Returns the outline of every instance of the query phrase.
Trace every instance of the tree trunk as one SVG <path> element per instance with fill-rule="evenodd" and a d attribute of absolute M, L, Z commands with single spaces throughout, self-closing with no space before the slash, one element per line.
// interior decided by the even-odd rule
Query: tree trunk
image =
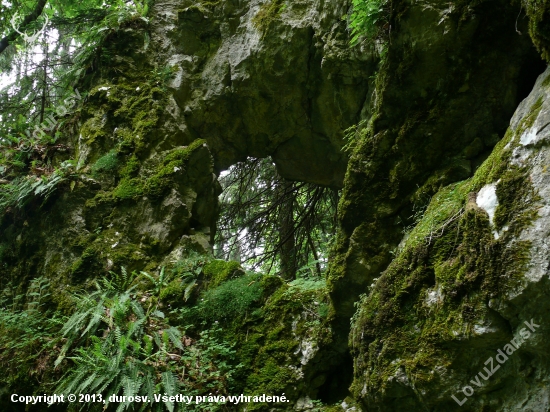
<path fill-rule="evenodd" d="M 44 32 L 44 40 L 43 51 L 45 56 L 43 64 L 43 77 L 42 94 L 41 98 L 40 117 L 39 123 L 42 124 L 44 120 L 46 106 L 48 78 L 47 74 L 49 54 L 49 49 L 46 32 Z"/>
<path fill-rule="evenodd" d="M 279 212 L 279 234 L 280 256 L 280 262 L 281 274 L 284 279 L 289 280 L 295 279 L 297 270 L 296 263 L 296 252 L 294 222 L 294 198 L 293 193 L 294 183 L 283 179 L 279 189 L 282 197 Z"/>

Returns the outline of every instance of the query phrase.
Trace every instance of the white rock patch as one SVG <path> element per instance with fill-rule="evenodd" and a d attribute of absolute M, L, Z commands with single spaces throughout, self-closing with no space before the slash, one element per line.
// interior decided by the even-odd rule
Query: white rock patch
<path fill-rule="evenodd" d="M 488 213 L 491 225 L 493 225 L 493 220 L 495 213 L 496 209 L 499 204 L 498 199 L 496 193 L 496 183 L 492 183 L 483 187 L 479 192 L 477 196 L 476 201 L 477 205 Z"/>
<path fill-rule="evenodd" d="M 304 339 L 306 340 L 301 341 L 299 346 L 295 354 L 301 353 L 301 357 L 300 361 L 302 365 L 305 365 L 314 357 L 318 350 L 317 342 L 310 340 Z"/>
<path fill-rule="evenodd" d="M 535 127 L 534 127 L 525 131 L 522 135 L 520 139 L 520 144 L 524 146 L 534 143 L 537 138 L 537 131 Z"/>
<path fill-rule="evenodd" d="M 430 307 L 434 305 L 438 304 L 442 302 L 444 297 L 442 291 L 440 287 L 435 288 L 435 289 L 428 291 L 425 300 L 425 304 Z"/>

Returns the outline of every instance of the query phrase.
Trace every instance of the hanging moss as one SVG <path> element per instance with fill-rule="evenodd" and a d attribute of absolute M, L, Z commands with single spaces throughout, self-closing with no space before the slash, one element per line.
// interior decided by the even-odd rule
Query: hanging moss
<path fill-rule="evenodd" d="M 526 10 L 526 13 L 529 18 L 529 33 L 536 47 L 546 61 L 550 61 L 550 2 L 543 0 L 527 0 L 522 2 Z"/>
<path fill-rule="evenodd" d="M 494 222 L 497 231 L 502 229 L 511 222 L 516 222 L 514 236 L 519 236 L 519 231 L 533 221 L 537 215 L 537 211 L 534 207 L 534 203 L 539 199 L 533 191 L 532 187 L 529 183 L 529 178 L 528 171 L 513 165 L 512 168 L 503 175 L 499 181 L 496 188 L 496 194 L 499 201 L 499 205 L 495 211 Z"/>

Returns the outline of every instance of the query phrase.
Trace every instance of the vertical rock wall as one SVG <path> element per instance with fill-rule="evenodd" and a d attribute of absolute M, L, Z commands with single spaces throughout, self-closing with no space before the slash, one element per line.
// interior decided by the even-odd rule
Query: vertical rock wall
<path fill-rule="evenodd" d="M 370 123 L 356 136 L 356 145 L 349 163 L 339 213 L 341 226 L 330 273 L 336 312 L 342 316 L 341 324 L 354 313 L 354 303 L 392 259 L 394 250 L 403 237 L 403 228 L 415 224 L 413 216 L 418 216 L 438 189 L 452 182 L 469 178 L 495 144 L 503 136 L 514 109 L 544 67 L 528 36 L 515 30 L 519 8 L 503 0 L 453 4 L 441 2 L 393 2 L 390 39 L 377 77 L 373 113 Z M 518 29 L 525 30 L 526 20 L 520 18 Z M 494 19 L 494 11 L 499 9 L 499 19 Z"/>
<path fill-rule="evenodd" d="M 354 318 L 350 340 L 354 354 L 355 380 L 352 387 L 355 395 L 363 401 L 368 410 L 397 410 L 405 406 L 409 410 L 449 411 L 453 410 L 540 411 L 548 409 L 548 326 L 545 318 L 550 309 L 548 305 L 550 256 L 548 252 L 549 218 L 549 133 L 546 126 L 550 121 L 549 79 L 550 73 L 548 69 L 538 80 L 532 93 L 520 105 L 504 138 L 472 178 L 444 188 L 435 196 L 423 217 L 397 251 L 396 257 L 364 297 Z"/>

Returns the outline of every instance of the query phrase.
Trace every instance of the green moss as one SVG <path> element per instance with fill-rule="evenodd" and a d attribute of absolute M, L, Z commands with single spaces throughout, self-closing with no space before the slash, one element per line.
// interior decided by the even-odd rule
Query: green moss
<path fill-rule="evenodd" d="M 522 186 L 520 182 L 524 182 L 527 178 L 523 172 L 514 167 L 508 170 L 509 160 L 514 148 L 518 146 L 519 139 L 522 133 L 531 126 L 536 119 L 541 109 L 543 100 L 539 98 L 531 107 L 528 114 L 521 122 L 515 131 L 509 129 L 503 138 L 497 144 L 491 154 L 479 168 L 473 178 L 446 187 L 437 193 L 432 199 L 429 206 L 408 239 L 407 244 L 414 247 L 417 242 L 422 242 L 428 237 L 456 216 L 466 204 L 468 194 L 479 191 L 482 187 L 499 179 L 502 180 L 497 187 L 501 194 L 496 196 L 507 204 L 498 207 L 497 229 L 501 229 L 506 219 L 503 215 L 509 216 L 518 212 L 518 208 L 525 208 L 529 205 L 522 204 L 521 198 L 529 202 L 536 200 L 529 191 L 532 186 L 529 184 Z M 416 195 L 423 192 L 423 188 L 420 188 Z M 426 184 L 430 184 L 430 178 Z"/>
<path fill-rule="evenodd" d="M 529 32 L 533 42 L 542 56 L 546 61 L 550 60 L 550 26 L 549 22 L 550 12 L 550 3 L 546 0 L 527 0 L 522 3 L 526 9 L 526 13 L 529 18 Z"/>
<path fill-rule="evenodd" d="M 200 296 L 198 305 L 182 310 L 184 324 L 222 324 L 224 333 L 224 339 L 235 343 L 238 361 L 241 366 L 234 377 L 237 384 L 233 391 L 253 395 L 265 393 L 295 393 L 297 385 L 304 385 L 299 370 L 303 367 L 301 363 L 301 352 L 297 350 L 304 339 L 315 342 L 320 347 L 330 341 L 331 337 L 328 321 L 324 316 L 329 303 L 325 280 L 300 280 L 287 285 L 278 277 L 253 274 L 230 279 L 233 273 L 241 268 L 233 262 L 214 260 L 203 267 L 205 279 L 226 279 L 217 286 L 204 291 Z M 264 410 L 269 405 L 259 404 L 249 404 L 249 410 Z M 288 367 L 296 364 L 296 369 Z"/>
<path fill-rule="evenodd" d="M 272 393 L 288 391 L 291 384 L 299 379 L 287 366 L 299 364 L 297 348 L 300 341 L 305 338 L 315 338 L 316 343 L 320 346 L 329 342 L 331 337 L 326 319 L 321 318 L 318 313 L 319 306 L 329 301 L 325 281 L 307 281 L 292 283 L 288 285 L 284 284 L 275 290 L 263 306 L 261 322 L 257 327 L 251 326 L 251 330 L 263 336 L 253 363 L 253 373 L 248 377 L 246 386 L 249 391 L 256 393 L 266 393 L 273 390 Z M 254 408 L 261 409 L 260 405 Z"/>
<path fill-rule="evenodd" d="M 530 181 L 527 171 L 510 165 L 510 157 L 522 133 L 539 111 L 542 102 L 537 101 L 526 118 L 515 131 L 510 130 L 471 179 L 446 187 L 435 195 L 422 218 L 410 234 L 395 259 L 376 283 L 369 295 L 364 296 L 354 317 L 350 342 L 356 358 L 356 379 L 351 390 L 358 397 L 373 397 L 385 389 L 398 369 L 402 367 L 419 391 L 437 377 L 432 372 L 436 366 L 449 365 L 458 356 L 451 343 L 458 339 L 462 339 L 472 334 L 473 325 L 489 316 L 488 302 L 518 286 L 525 270 L 530 248 L 530 243 L 517 240 L 519 233 L 531 224 L 537 213 L 535 203 L 538 199 Z M 486 213 L 475 204 L 475 193 L 485 185 L 497 181 L 497 195 L 499 203 L 492 226 Z M 442 299 L 429 305 L 426 301 L 428 291 L 437 293 Z M 495 240 L 494 230 L 500 231 L 500 236 Z"/>
<path fill-rule="evenodd" d="M 94 198 L 86 200 L 85 205 L 87 209 L 92 210 L 102 205 L 107 204 L 114 204 L 115 200 L 112 192 L 100 191 L 94 196 Z"/>
<path fill-rule="evenodd" d="M 260 9 L 258 13 L 253 18 L 252 22 L 257 29 L 263 31 L 265 35 L 265 33 L 269 27 L 272 22 L 276 20 L 285 8 L 284 0 L 270 0 L 263 4 Z"/>
<path fill-rule="evenodd" d="M 188 285 L 184 284 L 180 279 L 173 279 L 166 287 L 162 289 L 158 299 L 173 307 L 177 307 L 184 303 L 184 298 L 186 289 Z"/>
<path fill-rule="evenodd" d="M 105 155 L 97 160 L 90 170 L 92 170 L 92 174 L 96 175 L 102 173 L 107 173 L 112 172 L 116 170 L 119 164 L 119 159 L 118 159 L 116 150 L 111 150 Z"/>
<path fill-rule="evenodd" d="M 162 158 L 151 173 L 139 175 L 141 165 L 136 155 L 131 156 L 122 169 L 120 174 L 122 178 L 116 187 L 110 191 L 100 191 L 94 198 L 87 201 L 86 205 L 90 208 L 94 208 L 101 204 L 129 200 L 135 200 L 143 196 L 147 196 L 153 199 L 158 199 L 164 196 L 175 183 L 174 178 L 175 174 L 185 174 L 187 162 L 194 151 L 203 146 L 204 140 L 200 139 L 193 142 L 187 147 L 174 149 Z"/>
<path fill-rule="evenodd" d="M 279 276 L 266 275 L 261 278 L 261 286 L 264 292 L 265 297 L 271 296 L 276 290 L 283 286 L 284 282 Z"/>
<path fill-rule="evenodd" d="M 420 213 L 409 220 L 442 186 L 468 178 L 471 172 L 464 157 L 477 158 L 495 142 L 488 138 L 497 130 L 493 113 L 511 110 L 513 103 L 510 92 L 504 93 L 501 81 L 495 81 L 494 70 L 486 67 L 500 67 L 496 53 L 506 55 L 507 42 L 496 44 L 485 39 L 466 51 L 452 66 L 442 60 L 435 59 L 429 66 L 432 71 L 442 73 L 438 81 L 417 68 L 424 65 L 417 59 L 426 51 L 418 41 L 404 39 L 398 44 L 390 45 L 389 50 L 381 61 L 375 80 L 376 98 L 369 113 L 369 125 L 356 134 L 356 143 L 348 165 L 338 213 L 341 232 L 334 247 L 329 272 L 332 293 L 338 313 L 345 317 L 351 316 L 357 296 L 364 288 L 365 280 L 377 276 L 392 261 L 390 251 L 400 243 L 403 228 L 419 221 Z M 417 233 L 417 241 L 422 242 L 425 234 L 460 211 L 469 192 L 479 190 L 476 184 L 488 177 L 479 175 L 470 187 L 455 187 L 461 193 L 447 193 L 447 199 L 441 199 L 452 207 L 451 215 L 444 209 L 438 209 L 446 216 L 442 219 L 435 213 L 423 225 L 422 234 Z M 452 19 L 460 27 L 464 16 L 465 29 L 460 31 L 468 34 L 472 23 L 471 14 L 486 13 L 485 5 L 467 0 L 456 5 Z M 403 2 L 392 3 L 392 13 L 396 22 L 408 15 L 410 6 Z M 502 20 L 487 18 L 486 33 L 503 32 Z M 496 167 L 505 168 L 506 164 L 493 157 Z M 408 29 L 415 31 L 419 27 L 416 20 Z M 461 158 L 463 167 L 450 167 Z M 509 72 L 502 70 L 499 76 L 507 77 Z M 474 135 L 473 130 L 484 130 L 483 134 Z M 498 155 L 507 156 L 499 150 Z M 513 11 L 507 7 L 506 13 Z"/>
<path fill-rule="evenodd" d="M 243 274 L 242 269 L 239 263 L 234 261 L 214 260 L 204 265 L 203 272 L 209 284 L 209 287 L 213 288 L 228 280 L 232 279 L 235 275 L 239 276 Z"/>
<path fill-rule="evenodd" d="M 262 290 L 259 275 L 248 275 L 239 278 L 226 281 L 222 283 L 218 286 L 205 292 L 201 304 L 201 317 L 210 321 L 230 321 L 236 318 L 246 316 L 246 312 L 258 306 L 262 296 Z"/>
<path fill-rule="evenodd" d="M 516 229 L 520 229 L 524 227 L 534 220 L 538 213 L 533 204 L 540 198 L 533 191 L 532 186 L 529 181 L 529 176 L 527 170 L 514 166 L 501 177 L 496 188 L 496 195 L 499 200 L 499 204 L 495 212 L 494 223 L 497 230 L 501 230 L 508 223 L 514 221 L 516 224 Z M 517 224 L 520 220 L 523 224 Z M 516 237 L 520 233 L 515 233 Z"/>
<path fill-rule="evenodd" d="M 141 162 L 139 160 L 136 155 L 132 155 L 128 160 L 125 165 L 123 169 L 121 170 L 120 175 L 124 178 L 131 178 L 136 177 L 139 171 L 141 166 Z"/>
<path fill-rule="evenodd" d="M 435 234 L 423 244 L 419 243 L 401 253 L 379 280 L 370 296 L 362 301 L 354 322 L 351 341 L 362 362 L 358 369 L 363 375 L 354 388 L 357 397 L 366 382 L 370 394 L 384 389 L 389 379 L 401 365 L 414 376 L 415 386 L 422 387 L 434 378 L 429 372 L 436 366 L 448 364 L 455 356 L 454 350 L 441 350 L 442 345 L 471 332 L 474 322 L 488 315 L 487 302 L 516 286 L 523 272 L 528 244 L 520 241 L 511 245 L 504 239 L 495 240 L 486 213 L 480 210 L 471 209 L 458 220 Z M 446 298 L 433 308 L 425 304 L 427 290 L 435 290 Z"/>
<path fill-rule="evenodd" d="M 143 188 L 143 184 L 141 180 L 137 178 L 123 178 L 114 190 L 112 194 L 114 199 L 123 200 L 134 199 L 142 195 L 144 191 Z"/>
<path fill-rule="evenodd" d="M 157 127 L 159 119 L 165 105 L 167 92 L 158 86 L 153 72 L 141 74 L 139 78 L 127 79 L 119 83 L 104 83 L 95 87 L 90 91 L 87 103 L 84 107 L 82 114 L 85 120 L 80 132 L 86 144 L 92 148 L 92 153 L 99 153 L 111 150 L 121 154 L 132 155 L 130 154 L 142 155 L 146 148 L 145 144 Z M 111 159 L 101 159 L 100 164 Z M 100 170 L 91 169 L 96 172 Z"/>
<path fill-rule="evenodd" d="M 282 393 L 289 383 L 296 379 L 296 378 L 290 369 L 283 363 L 288 359 L 275 359 L 271 357 L 266 357 L 264 366 L 258 371 L 249 376 L 247 383 L 247 387 L 252 388 L 262 388 L 265 392 L 263 393 Z M 283 347 L 281 353 L 291 353 L 295 349 L 295 345 Z M 257 404 L 259 405 L 251 405 L 252 409 L 249 410 L 257 410 L 263 408 L 268 405 Z M 284 342 L 279 343 L 284 344 Z"/>
<path fill-rule="evenodd" d="M 100 252 L 97 248 L 93 246 L 88 246 L 83 252 L 78 259 L 74 262 L 70 269 L 70 273 L 74 276 L 79 278 L 83 278 L 89 274 L 97 271 L 100 267 L 101 263 L 99 262 Z"/>
<path fill-rule="evenodd" d="M 107 134 L 104 128 L 103 117 L 104 119 L 105 114 L 100 112 L 96 112 L 94 116 L 86 121 L 83 125 L 80 131 L 83 138 L 87 145 L 91 145 L 99 139 L 103 139 Z"/>
<path fill-rule="evenodd" d="M 543 101 L 544 101 L 542 96 L 540 96 L 537 100 L 532 106 L 529 111 L 529 115 L 525 118 L 523 119 L 521 128 L 524 130 L 529 128 L 532 127 L 542 108 Z"/>
<path fill-rule="evenodd" d="M 102 275 L 114 268 L 119 268 L 124 265 L 129 271 L 143 268 L 145 264 L 151 258 L 146 254 L 146 249 L 131 243 L 118 243 L 116 232 L 112 229 L 102 231 L 99 235 L 89 235 L 86 242 L 87 246 L 69 269 L 69 273 L 73 279 L 80 282 L 86 280 Z"/>
<path fill-rule="evenodd" d="M 177 173 L 185 173 L 186 164 L 193 152 L 206 143 L 203 139 L 198 139 L 186 147 L 174 149 L 168 153 L 160 163 L 153 175 L 147 179 L 144 186 L 144 190 L 147 195 L 153 198 L 158 198 L 164 195 L 169 188 L 174 184 L 172 177 Z"/>

